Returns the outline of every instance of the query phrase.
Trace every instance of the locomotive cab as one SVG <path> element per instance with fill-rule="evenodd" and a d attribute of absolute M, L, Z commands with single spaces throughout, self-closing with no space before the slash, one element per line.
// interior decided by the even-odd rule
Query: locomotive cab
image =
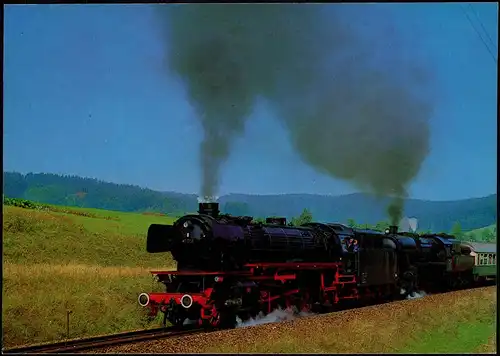
<path fill-rule="evenodd" d="M 358 240 L 360 246 L 356 257 L 357 261 L 357 272 L 361 285 L 369 285 L 374 286 L 394 283 L 397 276 L 397 244 L 391 237 L 380 232 L 372 230 L 353 229 L 354 233 L 354 238 Z"/>
<path fill-rule="evenodd" d="M 472 270 L 474 267 L 475 261 L 475 257 L 471 254 L 472 250 L 470 246 L 460 241 L 455 241 L 452 246 L 452 251 L 451 262 L 452 260 L 451 269 L 454 272 L 460 272 Z"/>

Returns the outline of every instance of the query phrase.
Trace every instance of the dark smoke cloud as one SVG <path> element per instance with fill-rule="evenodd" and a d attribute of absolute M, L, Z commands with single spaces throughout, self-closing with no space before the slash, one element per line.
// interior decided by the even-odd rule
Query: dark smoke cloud
<path fill-rule="evenodd" d="M 428 76 L 416 60 L 408 61 L 401 54 L 393 33 L 386 33 L 382 42 L 393 46 L 384 45 L 360 31 L 363 24 L 341 5 L 234 5 L 189 5 L 168 7 L 166 19 L 169 49 L 169 66 L 186 84 L 189 96 L 204 128 L 204 140 L 201 146 L 203 177 L 202 195 L 209 196 L 216 194 L 220 166 L 229 155 L 232 140 L 243 132 L 246 120 L 250 115 L 257 96 L 267 99 L 287 128 L 295 148 L 305 162 L 324 174 L 350 181 L 364 191 L 381 196 L 393 196 L 394 200 L 388 211 L 393 222 L 398 222 L 401 215 L 407 186 L 416 175 L 428 152 L 429 140 L 428 120 L 432 107 L 425 93 Z"/>

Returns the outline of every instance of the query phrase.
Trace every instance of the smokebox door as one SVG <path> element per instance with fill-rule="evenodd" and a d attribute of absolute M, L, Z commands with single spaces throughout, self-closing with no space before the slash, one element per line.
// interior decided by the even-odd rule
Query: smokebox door
<path fill-rule="evenodd" d="M 170 225 L 152 224 L 148 229 L 146 249 L 148 253 L 155 253 L 166 252 L 170 251 L 171 244 L 175 239 L 175 231 L 174 227 Z"/>

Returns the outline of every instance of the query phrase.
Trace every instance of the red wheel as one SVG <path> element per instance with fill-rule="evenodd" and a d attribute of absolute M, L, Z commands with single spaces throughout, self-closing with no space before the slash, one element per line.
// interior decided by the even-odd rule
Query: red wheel
<path fill-rule="evenodd" d="M 219 311 L 213 305 L 211 312 L 211 317 L 209 320 L 211 326 L 216 328 L 220 326 L 220 322 L 221 320 Z"/>
<path fill-rule="evenodd" d="M 305 312 L 303 313 L 307 313 L 311 312 L 312 308 L 312 305 L 310 299 L 309 293 L 306 292 L 302 294 L 302 299 L 299 300 L 297 306 L 299 314 L 300 313 Z"/>
<path fill-rule="evenodd" d="M 212 311 L 212 316 L 210 319 L 210 323 L 213 328 L 227 329 L 234 328 L 236 325 L 236 315 L 232 313 L 229 311 L 221 311 L 223 312 L 218 311 L 214 308 Z"/>

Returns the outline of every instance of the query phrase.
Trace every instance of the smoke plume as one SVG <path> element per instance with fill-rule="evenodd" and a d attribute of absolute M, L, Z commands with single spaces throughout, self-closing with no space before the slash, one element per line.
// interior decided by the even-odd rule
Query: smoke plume
<path fill-rule="evenodd" d="M 200 147 L 203 172 L 202 196 L 212 196 L 217 192 L 219 171 L 222 163 L 229 157 L 232 139 L 243 133 L 245 124 L 258 97 L 266 99 L 289 132 L 294 147 L 303 160 L 320 172 L 349 181 L 365 192 L 394 198 L 388 210 L 393 223 L 399 222 L 408 185 L 417 174 L 428 152 L 429 136 L 428 121 L 432 108 L 428 93 L 428 71 L 398 47 L 395 33 L 388 31 L 380 41 L 368 31 L 362 31 L 364 24 L 343 5 L 281 4 L 234 4 L 230 5 L 185 5 L 169 7 L 167 23 L 169 66 L 184 82 L 204 130 L 204 139 Z"/>

